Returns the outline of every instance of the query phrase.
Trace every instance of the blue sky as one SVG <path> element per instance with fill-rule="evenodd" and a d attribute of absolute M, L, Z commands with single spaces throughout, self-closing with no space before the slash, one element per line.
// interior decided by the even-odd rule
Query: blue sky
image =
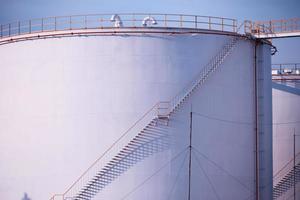
<path fill-rule="evenodd" d="M 300 0 L 214 0 L 150 0 L 146 1 L 138 0 L 90 0 L 0 0 L 0 23 L 6 23 L 14 21 L 51 16 L 69 15 L 78 14 L 107 13 L 134 12 L 176 13 L 206 15 L 228 17 L 238 19 L 240 22 L 246 19 L 255 20 L 284 19 L 289 18 L 300 17 Z M 300 37 L 298 38 L 272 40 L 276 47 L 277 46 L 279 51 L 277 55 L 272 58 L 274 63 L 287 62 L 300 62 L 300 55 L 299 51 L 300 45 Z"/>

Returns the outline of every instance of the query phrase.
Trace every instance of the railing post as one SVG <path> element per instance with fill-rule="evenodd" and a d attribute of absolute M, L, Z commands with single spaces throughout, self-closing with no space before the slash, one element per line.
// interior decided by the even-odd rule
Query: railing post
<path fill-rule="evenodd" d="M 198 24 L 197 20 L 197 16 L 195 16 L 195 27 L 197 30 L 197 24 Z"/>
<path fill-rule="evenodd" d="M 183 17 L 184 16 L 180 15 L 180 27 L 184 26 L 183 25 Z"/>
<path fill-rule="evenodd" d="M 84 19 L 84 26 L 86 30 L 87 28 L 87 16 L 85 14 Z"/>
<path fill-rule="evenodd" d="M 55 20 L 54 25 L 55 26 L 54 29 L 56 32 L 57 28 L 57 17 L 55 17 L 54 20 Z"/>
<path fill-rule="evenodd" d="M 164 18 L 164 22 L 166 28 L 167 26 L 167 15 L 165 13 Z"/>
<path fill-rule="evenodd" d="M 31 33 L 32 32 L 31 21 L 30 19 L 29 21 L 29 33 Z"/>
<path fill-rule="evenodd" d="M 285 21 L 285 33 L 287 30 L 287 21 Z"/>
<path fill-rule="evenodd" d="M 209 25 L 209 30 L 211 30 L 211 17 L 209 15 L 209 23 L 208 21 Z"/>
<path fill-rule="evenodd" d="M 223 17 L 221 21 L 222 25 L 222 31 L 224 31 L 224 19 Z"/>
<path fill-rule="evenodd" d="M 9 24 L 9 36 L 11 36 L 11 24 Z"/>
<path fill-rule="evenodd" d="M 134 28 L 135 26 L 135 22 L 136 18 L 135 20 L 135 14 L 133 14 L 132 17 L 132 22 Z"/>
<path fill-rule="evenodd" d="M 280 74 L 282 74 L 282 64 L 280 64 L 279 67 Z"/>
<path fill-rule="evenodd" d="M 232 21 L 233 28 L 233 32 L 237 32 L 235 30 L 235 20 Z"/>
<path fill-rule="evenodd" d="M 42 20 L 41 24 L 42 22 L 42 33 L 44 30 L 44 19 L 42 17 L 41 21 Z"/>
<path fill-rule="evenodd" d="M 18 35 L 20 35 L 20 21 L 18 21 Z"/>
<path fill-rule="evenodd" d="M 1 23 L 0 27 L 1 31 L 0 35 L 1 33 L 1 39 L 3 36 L 3 25 Z"/>
<path fill-rule="evenodd" d="M 72 30 L 72 16 L 70 16 L 69 19 L 69 29 Z"/>
<path fill-rule="evenodd" d="M 234 32 L 237 32 L 238 30 L 237 31 L 238 27 L 238 21 L 236 20 L 234 20 L 234 24 L 235 24 L 234 28 Z"/>
<path fill-rule="evenodd" d="M 247 26 L 248 22 L 246 21 L 244 21 L 244 33 L 247 33 Z"/>
<path fill-rule="evenodd" d="M 103 19 L 101 15 L 100 20 L 100 27 L 103 28 Z"/>

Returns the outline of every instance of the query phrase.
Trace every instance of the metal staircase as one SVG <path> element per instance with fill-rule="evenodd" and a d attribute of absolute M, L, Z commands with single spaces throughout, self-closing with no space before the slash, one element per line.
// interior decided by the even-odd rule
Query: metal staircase
<path fill-rule="evenodd" d="M 170 101 L 166 102 L 158 102 L 131 127 L 99 158 L 86 170 L 64 194 L 56 194 L 49 200 L 56 200 L 60 199 L 67 200 L 90 200 L 98 193 L 118 177 L 138 162 L 156 153 L 166 150 L 168 147 L 168 136 L 167 132 L 168 122 L 172 114 L 182 106 L 196 90 L 199 86 L 203 84 L 212 73 L 223 63 L 225 59 L 231 52 L 238 40 L 238 37 L 232 37 L 228 43 L 224 45 L 218 53 L 210 60 L 187 86 Z"/>
<path fill-rule="evenodd" d="M 298 185 L 296 184 L 300 182 L 300 162 L 297 164 L 273 187 L 273 199 L 277 199 L 279 198 L 285 193 L 294 187 L 294 185 Z"/>
<path fill-rule="evenodd" d="M 97 173 L 93 179 L 85 186 L 83 188 L 73 199 L 77 200 L 86 199 L 91 199 L 99 191 L 103 189 L 106 185 L 110 183 L 128 169 L 139 161 L 155 153 L 165 150 L 168 146 L 168 142 L 167 135 L 163 127 L 165 126 L 165 119 L 156 118 L 151 121 L 148 126 L 147 126 L 124 147 L 117 155 L 113 157 L 111 161 L 107 163 L 107 165 Z"/>

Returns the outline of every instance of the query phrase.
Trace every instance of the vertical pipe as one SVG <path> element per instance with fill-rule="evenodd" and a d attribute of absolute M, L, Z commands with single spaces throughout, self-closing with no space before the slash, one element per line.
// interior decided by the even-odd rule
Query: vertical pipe
<path fill-rule="evenodd" d="M 294 171 L 293 176 L 293 192 L 294 200 L 296 200 L 296 138 L 295 129 L 294 127 L 294 131 L 293 140 L 294 138 L 293 145 L 293 152 L 294 156 L 292 157 L 294 157 L 293 162 L 293 167 Z"/>
<path fill-rule="evenodd" d="M 193 118 L 191 117 L 193 117 L 192 112 L 192 108 L 191 106 L 190 119 L 190 130 L 189 145 L 189 181 L 188 196 L 188 200 L 192 199 L 191 198 L 191 168 L 192 162 L 191 158 L 192 148 L 192 122 Z"/>
<path fill-rule="evenodd" d="M 258 200 L 260 199 L 259 194 L 259 172 L 259 140 L 258 121 L 258 96 L 257 77 L 257 49 L 258 43 L 259 42 L 255 41 L 254 56 L 254 74 L 255 82 L 254 80 L 255 86 L 254 84 L 255 90 L 255 175 L 256 179 L 255 184 L 256 200 Z"/>

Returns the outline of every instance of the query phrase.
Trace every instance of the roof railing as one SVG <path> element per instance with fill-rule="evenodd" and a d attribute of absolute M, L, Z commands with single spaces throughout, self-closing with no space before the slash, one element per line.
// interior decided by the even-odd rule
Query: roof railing
<path fill-rule="evenodd" d="M 128 28 L 132 27 L 136 28 L 147 27 L 181 28 L 205 29 L 218 31 L 237 32 L 237 20 L 228 18 L 208 16 L 175 14 L 139 13 L 125 13 L 121 14 L 98 14 L 82 15 L 60 16 L 19 21 L 0 25 L 0 38 L 4 38 L 27 34 L 47 32 L 73 30 L 92 29 L 115 28 Z M 154 19 L 156 23 L 152 23 Z"/>
<path fill-rule="evenodd" d="M 280 64 L 272 64 L 272 75 L 300 75 L 300 63 L 282 63 Z"/>
<path fill-rule="evenodd" d="M 266 21 L 257 21 L 253 22 L 248 20 L 245 21 L 245 33 L 258 36 L 267 34 L 272 35 L 287 33 L 296 33 L 300 32 L 300 18 L 293 18 L 291 19 L 272 20 Z"/>

